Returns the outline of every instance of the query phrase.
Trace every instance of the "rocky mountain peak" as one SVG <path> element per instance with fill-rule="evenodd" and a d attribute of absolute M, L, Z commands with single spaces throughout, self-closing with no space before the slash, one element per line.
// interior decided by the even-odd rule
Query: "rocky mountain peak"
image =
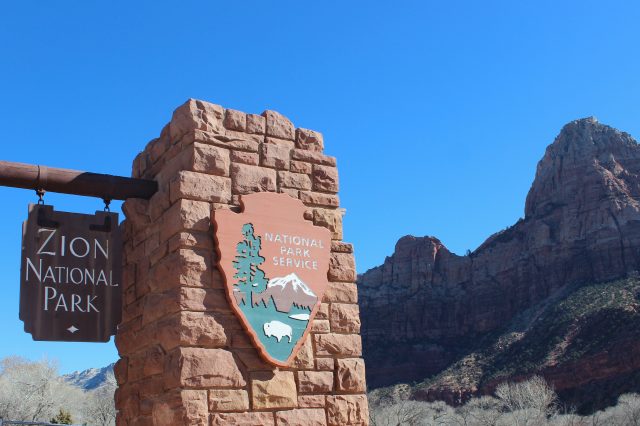
<path fill-rule="evenodd" d="M 432 253 L 434 257 L 439 251 L 444 249 L 448 251 L 440 240 L 431 236 L 418 237 L 411 235 L 407 235 L 400 238 L 397 242 L 395 248 L 394 255 L 399 256 L 412 256 L 416 251 L 421 252 L 428 251 Z"/>
<path fill-rule="evenodd" d="M 587 283 L 597 284 L 626 277 L 640 270 L 640 171 L 640 147 L 630 135 L 605 125 L 591 117 L 568 123 L 545 152 L 537 167 L 536 176 L 527 197 L 524 219 L 490 237 L 472 253 L 464 257 L 450 253 L 437 238 L 405 236 L 397 242 L 394 253 L 380 265 L 358 276 L 364 354 L 367 364 L 368 384 L 373 387 L 404 381 L 410 382 L 443 372 L 456 361 L 464 358 L 481 337 L 497 332 L 526 312 L 535 313 L 535 309 L 559 297 L 575 286 Z M 479 375 L 471 388 L 478 389 L 483 379 Z M 516 330 L 528 327 L 525 320 L 516 323 Z M 562 385 L 569 388 L 575 384 L 569 382 Z"/>
<path fill-rule="evenodd" d="M 581 211 L 597 208 L 595 204 L 607 199 L 623 199 L 628 203 L 635 204 L 633 198 L 639 194 L 637 174 L 640 170 L 640 148 L 637 143 L 630 135 L 598 122 L 594 116 L 570 122 L 565 125 L 553 143 L 547 147 L 545 154 L 537 165 L 536 176 L 528 195 L 525 208 L 525 218 L 541 217 L 558 207 L 567 207 L 572 210 Z"/>

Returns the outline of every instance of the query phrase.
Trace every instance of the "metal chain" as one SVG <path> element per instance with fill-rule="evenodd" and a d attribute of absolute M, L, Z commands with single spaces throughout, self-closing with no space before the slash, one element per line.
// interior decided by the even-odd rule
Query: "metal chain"
<path fill-rule="evenodd" d="M 105 204 L 104 211 L 106 212 L 110 212 L 110 205 L 111 199 L 107 198 L 103 198 L 104 204 Z"/>

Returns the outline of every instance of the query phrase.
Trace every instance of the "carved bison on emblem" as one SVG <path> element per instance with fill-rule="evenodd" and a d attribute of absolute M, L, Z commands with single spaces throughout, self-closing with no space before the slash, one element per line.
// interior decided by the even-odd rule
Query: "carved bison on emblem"
<path fill-rule="evenodd" d="M 284 336 L 289 337 L 289 344 L 292 340 L 292 327 L 286 324 L 279 321 L 274 320 L 264 324 L 263 327 L 264 334 L 268 337 L 275 336 L 279 343 Z"/>

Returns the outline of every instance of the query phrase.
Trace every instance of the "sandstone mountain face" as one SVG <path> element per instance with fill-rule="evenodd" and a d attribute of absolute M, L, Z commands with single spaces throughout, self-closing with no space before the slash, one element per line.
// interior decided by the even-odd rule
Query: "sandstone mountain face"
<path fill-rule="evenodd" d="M 626 277 L 640 268 L 640 147 L 630 135 L 588 118 L 567 124 L 539 162 L 535 178 L 526 200 L 525 217 L 509 228 L 493 235 L 468 256 L 453 255 L 437 238 L 405 236 L 397 242 L 394 253 L 379 266 L 358 277 L 363 341 L 369 386 L 378 387 L 397 383 L 426 381 L 415 396 L 426 399 L 446 398 L 452 402 L 465 396 L 490 390 L 500 380 L 540 372 L 554 380 L 553 371 L 563 371 L 562 358 L 573 348 L 570 334 L 581 328 L 576 323 L 566 336 L 553 336 L 553 329 L 542 333 L 558 344 L 539 356 L 538 365 L 501 372 L 492 367 L 497 353 L 505 366 L 504 354 L 522 345 L 535 324 L 587 284 L 602 283 Z M 557 390 L 576 393 L 594 380 L 607 380 L 640 368 L 640 362 L 612 357 L 611 350 L 634 352 L 639 335 L 617 335 L 611 330 L 613 341 L 598 348 L 606 356 L 586 366 L 579 380 L 568 375 L 556 379 Z M 634 295 L 620 310 L 633 309 Z M 635 287 L 625 287 L 627 293 Z M 594 315 L 604 315 L 599 309 Z M 580 371 L 576 363 L 573 372 Z"/>

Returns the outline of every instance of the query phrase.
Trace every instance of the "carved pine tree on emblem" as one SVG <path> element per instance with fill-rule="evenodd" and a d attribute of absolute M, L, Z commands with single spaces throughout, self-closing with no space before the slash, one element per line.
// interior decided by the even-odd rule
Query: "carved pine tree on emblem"
<path fill-rule="evenodd" d="M 251 299 L 251 293 L 256 292 L 261 293 L 266 287 L 267 281 L 264 271 L 260 270 L 260 266 L 266 259 L 260 255 L 261 243 L 260 237 L 256 237 L 254 233 L 254 226 L 250 223 L 245 223 L 242 228 L 243 241 L 239 242 L 236 247 L 237 254 L 232 264 L 236 270 L 234 277 L 237 281 L 234 285 L 239 288 L 233 290 L 236 301 L 239 305 L 250 303 Z"/>

